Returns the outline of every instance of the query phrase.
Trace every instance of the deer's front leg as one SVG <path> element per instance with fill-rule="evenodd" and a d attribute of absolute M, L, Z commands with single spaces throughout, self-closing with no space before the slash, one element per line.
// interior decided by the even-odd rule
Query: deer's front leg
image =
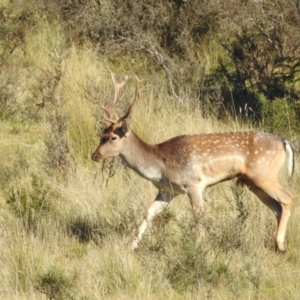
<path fill-rule="evenodd" d="M 138 247 L 138 244 L 142 237 L 142 236 L 148 225 L 150 223 L 154 216 L 161 212 L 162 210 L 166 208 L 169 203 L 174 197 L 174 195 L 163 191 L 160 191 L 156 197 L 154 201 L 149 207 L 147 211 L 146 217 L 144 219 L 138 230 L 138 233 L 136 237 L 133 241 L 131 245 L 131 249 L 134 250 Z"/>

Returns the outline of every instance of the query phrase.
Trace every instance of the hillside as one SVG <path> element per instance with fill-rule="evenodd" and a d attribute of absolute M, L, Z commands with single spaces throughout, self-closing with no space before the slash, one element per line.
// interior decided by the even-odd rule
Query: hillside
<path fill-rule="evenodd" d="M 155 197 L 157 189 L 122 165 L 118 159 L 111 159 L 99 164 L 92 162 L 90 156 L 98 145 L 104 117 L 102 107 L 113 100 L 113 87 L 108 68 L 114 71 L 119 79 L 128 74 L 129 80 L 121 95 L 116 112 L 123 113 L 134 96 L 134 73 L 141 79 L 140 97 L 133 109 L 129 126 L 148 143 L 158 143 L 180 134 L 209 133 L 258 129 L 283 136 L 289 140 L 297 140 L 299 135 L 299 73 L 300 67 L 299 2 L 293 1 L 242 1 L 45 1 L 15 1 L 1 0 L 0 5 L 0 242 L 0 299 L 297 299 L 299 295 L 300 244 L 299 165 L 297 153 L 295 173 L 291 182 L 287 179 L 285 167 L 280 175 L 280 182 L 294 194 L 294 203 L 287 233 L 287 253 L 281 254 L 274 252 L 275 217 L 256 197 L 245 189 L 236 186 L 234 180 L 222 183 L 205 191 L 205 213 L 202 220 L 207 234 L 204 242 L 199 243 L 193 215 L 187 196 L 180 196 L 173 201 L 168 209 L 155 219 L 142 241 L 139 249 L 133 254 L 128 247 L 149 205 Z"/>

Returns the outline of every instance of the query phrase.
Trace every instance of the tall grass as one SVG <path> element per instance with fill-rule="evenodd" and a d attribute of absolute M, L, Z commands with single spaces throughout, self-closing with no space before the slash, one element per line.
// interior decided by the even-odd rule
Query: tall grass
<path fill-rule="evenodd" d="M 181 196 L 175 199 L 167 210 L 155 219 L 141 243 L 140 249 L 135 253 L 131 253 L 128 246 L 148 206 L 155 197 L 156 191 L 152 185 L 121 165 L 117 167 L 115 176 L 108 179 L 108 170 L 91 162 L 89 156 L 98 143 L 97 127 L 102 113 L 100 105 L 111 102 L 113 91 L 106 65 L 88 45 L 67 47 L 60 36 L 58 25 L 45 22 L 37 28 L 26 45 L 26 51 L 17 51 L 8 63 L 18 62 L 18 72 L 27 72 L 26 82 L 22 82 L 17 93 L 23 95 L 22 104 L 31 109 L 31 119 L 27 120 L 28 111 L 18 107 L 16 115 L 0 119 L 0 186 L 0 299 L 237 299 L 296 299 L 299 294 L 298 285 L 300 278 L 300 255 L 298 187 L 299 171 L 296 172 L 294 183 L 286 183 L 296 196 L 287 238 L 288 252 L 284 255 L 275 254 L 273 236 L 275 228 L 275 217 L 251 194 L 236 188 L 233 182 L 223 183 L 205 192 L 205 206 L 204 225 L 208 235 L 203 243 L 199 243 L 187 197 Z M 250 126 L 232 122 L 221 123 L 213 119 L 203 119 L 198 103 L 186 98 L 180 103 L 171 99 L 161 86 L 154 85 L 145 79 L 141 87 L 141 96 L 134 108 L 130 124 L 134 131 L 150 143 L 156 143 L 179 134 L 245 130 Z M 67 142 L 69 150 L 65 157 L 70 163 L 63 173 L 56 170 L 51 172 L 45 155 L 51 155 L 45 143 L 53 129 L 48 119 L 56 113 L 61 113 L 66 119 L 66 130 L 61 132 Z M 52 74 L 50 81 L 57 75 L 57 63 L 60 64 L 61 75 L 51 99 L 60 105 L 58 111 L 46 103 L 50 98 L 43 98 L 51 86 L 48 81 L 43 81 L 41 74 Z M 119 114 L 133 97 L 135 81 L 131 80 L 121 96 Z M 114 68 L 117 74 L 130 74 L 130 67 L 123 66 Z M 44 107 L 37 106 L 42 98 L 46 101 Z"/>

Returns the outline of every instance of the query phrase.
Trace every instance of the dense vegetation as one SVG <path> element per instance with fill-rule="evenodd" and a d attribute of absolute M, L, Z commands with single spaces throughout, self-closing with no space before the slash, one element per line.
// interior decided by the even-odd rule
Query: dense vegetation
<path fill-rule="evenodd" d="M 118 112 L 122 112 L 134 94 L 133 72 L 143 79 L 140 98 L 133 111 L 131 127 L 146 140 L 155 144 L 177 134 L 258 129 L 281 135 L 293 141 L 297 149 L 300 121 L 300 2 L 296 0 L 253 1 L 153 0 L 134 1 L 34 0 L 0 0 L 0 266 L 0 299 L 207 299 L 297 299 L 299 294 L 300 266 L 299 210 L 298 197 L 299 165 L 297 159 L 294 180 L 287 182 L 284 170 L 280 179 L 296 196 L 287 235 L 287 252 L 284 256 L 274 253 L 275 218 L 254 196 L 229 181 L 206 191 L 204 221 L 207 237 L 204 244 L 198 242 L 194 219 L 186 197 L 178 197 L 166 211 L 156 218 L 136 253 L 130 253 L 128 246 L 149 204 L 156 194 L 152 185 L 119 164 L 118 158 L 96 165 L 90 161 L 90 155 L 97 145 L 102 119 L 101 105 L 111 102 L 113 92 L 108 67 L 121 77 L 126 74 L 131 77 L 121 96 Z"/>

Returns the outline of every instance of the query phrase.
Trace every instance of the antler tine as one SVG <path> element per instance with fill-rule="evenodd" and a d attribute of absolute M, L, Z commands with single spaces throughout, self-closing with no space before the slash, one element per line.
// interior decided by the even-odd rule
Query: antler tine
<path fill-rule="evenodd" d="M 102 106 L 102 107 L 107 114 L 108 116 L 108 118 L 104 118 L 108 121 L 112 123 L 116 123 L 117 122 L 113 120 L 113 117 L 112 110 L 117 101 L 119 93 L 121 89 L 126 83 L 128 79 L 128 76 L 124 77 L 124 78 L 119 84 L 116 80 L 115 75 L 109 68 L 109 72 L 111 73 L 111 77 L 114 85 L 114 91 L 115 89 L 114 95 L 114 99 L 112 103 L 107 107 L 106 108 Z"/>
<path fill-rule="evenodd" d="M 136 76 L 138 75 L 134 75 L 136 79 L 136 85 L 135 96 L 134 98 L 129 105 L 128 109 L 125 115 L 118 120 L 118 122 L 119 122 L 126 119 L 130 114 L 133 106 L 134 106 L 135 103 L 139 96 L 139 86 L 140 82 L 142 82 L 142 80 L 141 80 Z"/>
<path fill-rule="evenodd" d="M 119 83 L 117 82 L 115 78 L 115 74 L 111 71 L 110 71 L 112 79 L 114 84 L 115 92 L 113 104 L 115 104 L 117 100 L 118 96 L 119 93 L 121 89 L 126 83 L 128 79 L 128 76 L 125 76 L 123 80 Z"/>

